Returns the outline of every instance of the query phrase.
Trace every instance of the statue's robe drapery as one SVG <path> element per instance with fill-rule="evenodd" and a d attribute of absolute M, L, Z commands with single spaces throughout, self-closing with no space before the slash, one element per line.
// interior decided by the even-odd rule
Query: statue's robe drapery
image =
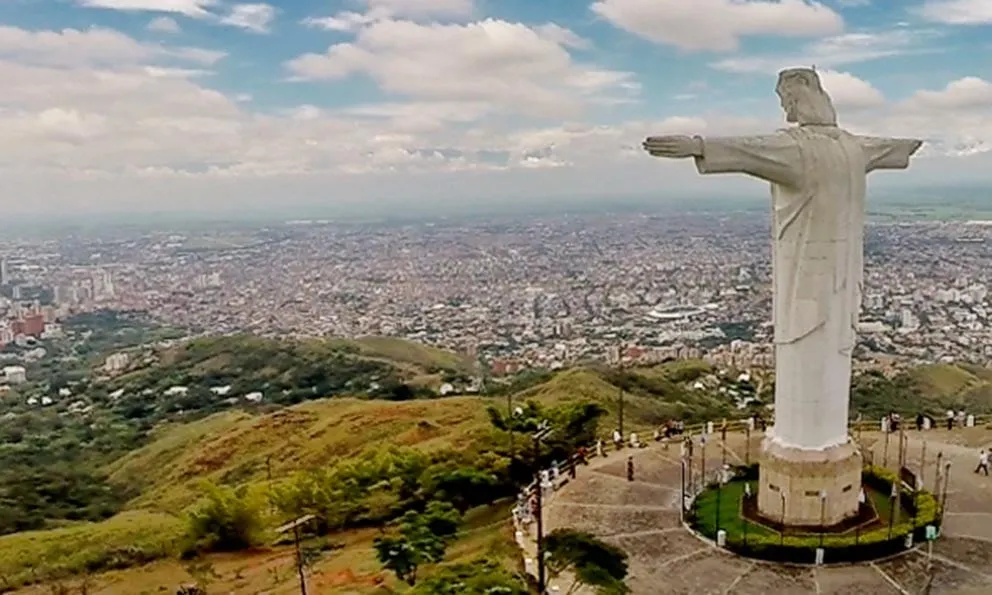
<path fill-rule="evenodd" d="M 907 139 L 884 139 L 854 136 L 835 126 L 801 126 L 765 136 L 703 139 L 703 155 L 695 159 L 699 173 L 743 173 L 771 182 L 773 203 L 773 315 L 776 355 L 775 423 L 771 435 L 784 445 L 807 449 L 818 449 L 846 442 L 850 390 L 851 356 L 861 303 L 866 174 L 875 169 L 905 169 L 918 143 Z"/>

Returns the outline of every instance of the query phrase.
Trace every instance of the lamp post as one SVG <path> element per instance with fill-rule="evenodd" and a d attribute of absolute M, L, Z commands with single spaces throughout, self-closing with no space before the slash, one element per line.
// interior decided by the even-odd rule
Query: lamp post
<path fill-rule="evenodd" d="M 898 478 L 892 483 L 890 495 L 890 515 L 888 533 L 888 539 L 891 539 L 894 525 L 900 503 L 899 502 L 899 493 Z"/>
<path fill-rule="evenodd" d="M 546 419 L 539 424 L 537 430 L 532 436 L 534 449 L 535 469 L 537 532 L 537 540 L 536 544 L 537 554 L 539 594 L 545 594 L 545 564 L 543 548 L 543 488 L 541 477 L 539 460 L 540 452 L 540 443 L 552 432 Z"/>
<path fill-rule="evenodd" d="M 937 456 L 935 471 L 935 479 L 933 493 L 935 494 L 939 494 L 940 488 L 941 475 L 943 469 L 942 464 L 943 454 L 941 450 Z"/>
<path fill-rule="evenodd" d="M 701 443 L 701 484 L 702 489 L 705 489 L 707 485 L 706 476 L 706 435 L 702 434 L 700 439 Z"/>
<path fill-rule="evenodd" d="M 512 404 L 512 392 L 508 392 L 506 401 L 507 411 L 507 426 L 509 446 L 509 455 L 511 466 L 514 459 L 515 452 L 514 451 L 514 442 L 513 419 L 514 418 Z"/>
<path fill-rule="evenodd" d="M 940 519 L 942 523 L 946 507 L 947 495 L 951 462 L 949 461 L 945 464 L 944 475 L 944 482 L 942 494 L 941 498 L 940 513 Z"/>
<path fill-rule="evenodd" d="M 925 438 L 922 443 L 920 473 L 918 485 L 923 487 L 925 484 L 924 477 L 925 479 L 926 458 L 927 444 Z"/>
<path fill-rule="evenodd" d="M 884 448 L 883 453 L 883 462 L 882 466 L 887 467 L 888 460 L 888 456 L 889 442 L 891 432 L 891 428 L 889 424 L 891 424 L 891 420 L 890 418 L 886 427 Z"/>
<path fill-rule="evenodd" d="M 715 519 L 716 525 L 716 535 L 719 535 L 720 527 L 721 500 L 722 490 L 722 477 L 718 477 L 717 489 L 716 496 L 716 515 Z"/>
<path fill-rule="evenodd" d="M 743 543 L 745 551 L 747 551 L 747 543 L 748 521 L 746 513 L 748 505 L 748 499 L 751 497 L 750 484 L 746 482 L 745 487 L 743 509 L 745 513 L 742 518 L 743 526 Z"/>
<path fill-rule="evenodd" d="M 688 453 L 688 471 L 689 489 L 690 493 L 695 494 L 695 481 L 693 467 L 693 461 L 694 445 L 691 434 L 688 434 L 685 439 L 685 443 Z"/>
<path fill-rule="evenodd" d="M 781 499 L 781 515 L 780 538 L 780 546 L 784 546 L 785 527 L 786 511 L 786 499 L 785 494 L 783 491 L 780 495 Z"/>
<path fill-rule="evenodd" d="M 826 490 L 821 490 L 819 496 L 820 496 L 821 510 L 821 516 L 820 533 L 819 546 L 822 550 L 824 545 L 825 527 L 826 529 L 825 517 L 827 493 Z"/>
<path fill-rule="evenodd" d="M 623 425 L 624 421 L 624 391 L 621 386 L 619 393 L 618 408 L 618 430 L 620 434 L 622 442 L 624 435 L 624 429 Z"/>
<path fill-rule="evenodd" d="M 681 489 L 680 512 L 680 521 L 682 522 L 686 521 L 684 517 L 686 501 L 686 460 L 684 456 L 680 458 L 681 468 Z"/>
<path fill-rule="evenodd" d="M 745 465 L 749 467 L 750 465 L 750 447 L 751 439 L 750 441 L 751 432 L 751 428 L 750 424 L 746 424 L 745 427 L 746 440 L 745 451 Z"/>

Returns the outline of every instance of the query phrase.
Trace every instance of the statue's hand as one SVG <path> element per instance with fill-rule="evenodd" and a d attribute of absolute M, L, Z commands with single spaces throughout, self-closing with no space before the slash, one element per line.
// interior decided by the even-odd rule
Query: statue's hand
<path fill-rule="evenodd" d="M 696 156 L 702 156 L 702 144 L 700 139 L 683 135 L 673 135 L 669 136 L 650 137 L 645 140 L 642 147 L 650 154 L 655 157 L 676 158 L 684 158 Z"/>

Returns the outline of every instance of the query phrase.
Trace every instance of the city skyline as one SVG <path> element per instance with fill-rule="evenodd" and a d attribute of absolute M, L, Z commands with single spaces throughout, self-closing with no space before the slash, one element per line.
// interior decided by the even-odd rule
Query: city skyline
<path fill-rule="evenodd" d="M 231 212 L 282 208 L 298 211 L 330 205 L 352 211 L 412 211 L 435 202 L 523 204 L 542 198 L 567 204 L 597 197 L 655 196 L 673 199 L 692 181 L 705 196 L 757 195 L 764 189 L 754 182 L 719 179 L 696 184 L 691 165 L 651 163 L 637 148 L 643 136 L 664 133 L 732 134 L 770 131 L 784 124 L 773 92 L 775 72 L 782 67 L 816 65 L 839 110 L 842 125 L 857 133 L 923 137 L 927 142 L 918 164 L 898 182 L 880 175 L 876 186 L 932 184 L 951 181 L 989 186 L 992 125 L 992 78 L 983 62 L 992 15 L 983 3 L 972 0 L 915 0 L 903 3 L 856 0 L 706 1 L 687 6 L 673 0 L 601 0 L 552 5 L 518 1 L 428 0 L 344 0 L 333 2 L 238 3 L 215 0 L 20 0 L 0 5 L 0 73 L 9 84 L 0 115 L 0 168 L 7 190 L 0 202 L 7 216 L 119 212 Z"/>

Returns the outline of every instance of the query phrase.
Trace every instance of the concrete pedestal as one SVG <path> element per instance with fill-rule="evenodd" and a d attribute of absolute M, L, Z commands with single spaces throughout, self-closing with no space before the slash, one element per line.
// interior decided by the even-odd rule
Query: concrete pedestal
<path fill-rule="evenodd" d="M 784 520 L 786 525 L 816 527 L 823 525 L 832 526 L 858 513 L 863 458 L 852 442 L 822 450 L 804 450 L 785 447 L 766 438 L 762 445 L 762 455 L 759 468 L 758 510 L 762 516 L 778 524 Z M 826 494 L 825 503 L 821 503 L 821 492 Z"/>

